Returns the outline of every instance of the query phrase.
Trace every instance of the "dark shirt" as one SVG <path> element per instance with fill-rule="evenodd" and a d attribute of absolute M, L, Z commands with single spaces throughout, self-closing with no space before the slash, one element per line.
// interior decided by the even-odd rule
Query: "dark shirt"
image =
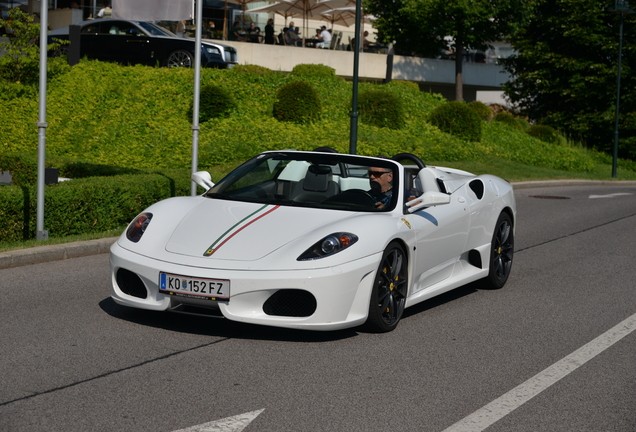
<path fill-rule="evenodd" d="M 380 202 L 384 207 L 388 207 L 391 201 L 392 197 L 392 189 L 388 190 L 377 194 L 372 191 L 374 190 L 370 190 L 369 193 L 373 198 L 376 202 Z"/>
<path fill-rule="evenodd" d="M 265 43 L 268 44 L 274 44 L 274 29 L 273 25 L 269 24 L 267 24 L 265 28 Z"/>

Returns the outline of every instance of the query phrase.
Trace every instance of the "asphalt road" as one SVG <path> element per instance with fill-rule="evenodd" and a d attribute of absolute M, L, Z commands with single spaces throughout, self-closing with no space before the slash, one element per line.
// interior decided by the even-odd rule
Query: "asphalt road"
<path fill-rule="evenodd" d="M 175 431 L 223 419 L 206 430 L 244 430 L 248 432 L 273 431 L 554 431 L 636 431 L 636 186 L 601 185 L 519 189 L 517 193 L 518 215 L 513 273 L 502 290 L 485 290 L 477 282 L 409 309 L 396 331 L 386 334 L 370 334 L 353 330 L 319 333 L 260 327 L 218 320 L 121 308 L 110 299 L 108 254 L 101 254 L 0 270 L 0 363 L 3 369 L 0 390 L 0 431 Z"/>

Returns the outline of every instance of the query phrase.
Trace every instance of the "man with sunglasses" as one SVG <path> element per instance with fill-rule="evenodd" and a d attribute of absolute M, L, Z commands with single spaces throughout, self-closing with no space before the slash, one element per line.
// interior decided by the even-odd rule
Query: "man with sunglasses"
<path fill-rule="evenodd" d="M 370 167 L 368 171 L 370 185 L 371 187 L 370 194 L 376 201 L 375 206 L 379 209 L 384 209 L 390 202 L 392 197 L 393 173 L 390 169 L 378 167 Z"/>

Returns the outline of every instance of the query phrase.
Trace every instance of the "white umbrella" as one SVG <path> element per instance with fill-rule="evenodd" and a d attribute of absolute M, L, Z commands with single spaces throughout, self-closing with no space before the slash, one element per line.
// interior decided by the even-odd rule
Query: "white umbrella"
<path fill-rule="evenodd" d="M 308 23 L 308 19 L 315 16 L 320 20 L 320 12 L 329 9 L 327 5 L 322 3 L 317 0 L 284 0 L 277 3 L 264 7 L 252 9 L 251 12 L 273 12 L 281 14 L 290 14 L 301 15 L 303 18 L 303 45 L 307 33 Z"/>
<path fill-rule="evenodd" d="M 287 24 L 287 19 L 298 15 L 302 15 L 303 11 L 297 8 L 293 5 L 287 2 L 278 2 L 256 8 L 250 10 L 250 12 L 257 13 L 275 13 L 280 15 L 284 17 L 285 21 L 285 27 Z"/>
<path fill-rule="evenodd" d="M 243 13 L 242 18 L 243 16 L 243 21 L 244 23 L 244 18 L 247 8 L 247 4 L 254 2 L 261 1 L 263 0 L 225 0 L 224 23 L 223 36 L 226 41 L 227 39 L 227 2 L 240 5 L 242 9 Z"/>
<path fill-rule="evenodd" d="M 321 13 L 321 20 L 326 21 L 330 23 L 332 28 L 336 24 L 342 25 L 348 27 L 355 23 L 355 11 L 353 14 L 347 13 L 343 13 L 339 11 L 331 9 Z"/>

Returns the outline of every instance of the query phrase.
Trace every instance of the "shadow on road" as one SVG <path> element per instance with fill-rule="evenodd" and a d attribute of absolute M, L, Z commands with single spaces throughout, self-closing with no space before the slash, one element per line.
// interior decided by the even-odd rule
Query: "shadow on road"
<path fill-rule="evenodd" d="M 152 327 L 176 332 L 219 337 L 230 338 L 295 342 L 327 342 L 345 339 L 357 336 L 363 329 L 357 328 L 324 332 L 320 331 L 299 330 L 255 325 L 237 322 L 221 318 L 204 317 L 177 313 L 149 311 L 122 306 L 115 303 L 109 296 L 99 303 L 100 308 L 109 315 L 115 318 L 139 325 Z M 477 281 L 413 306 L 405 310 L 403 318 L 409 318 L 476 292 L 487 288 L 481 282 Z"/>

